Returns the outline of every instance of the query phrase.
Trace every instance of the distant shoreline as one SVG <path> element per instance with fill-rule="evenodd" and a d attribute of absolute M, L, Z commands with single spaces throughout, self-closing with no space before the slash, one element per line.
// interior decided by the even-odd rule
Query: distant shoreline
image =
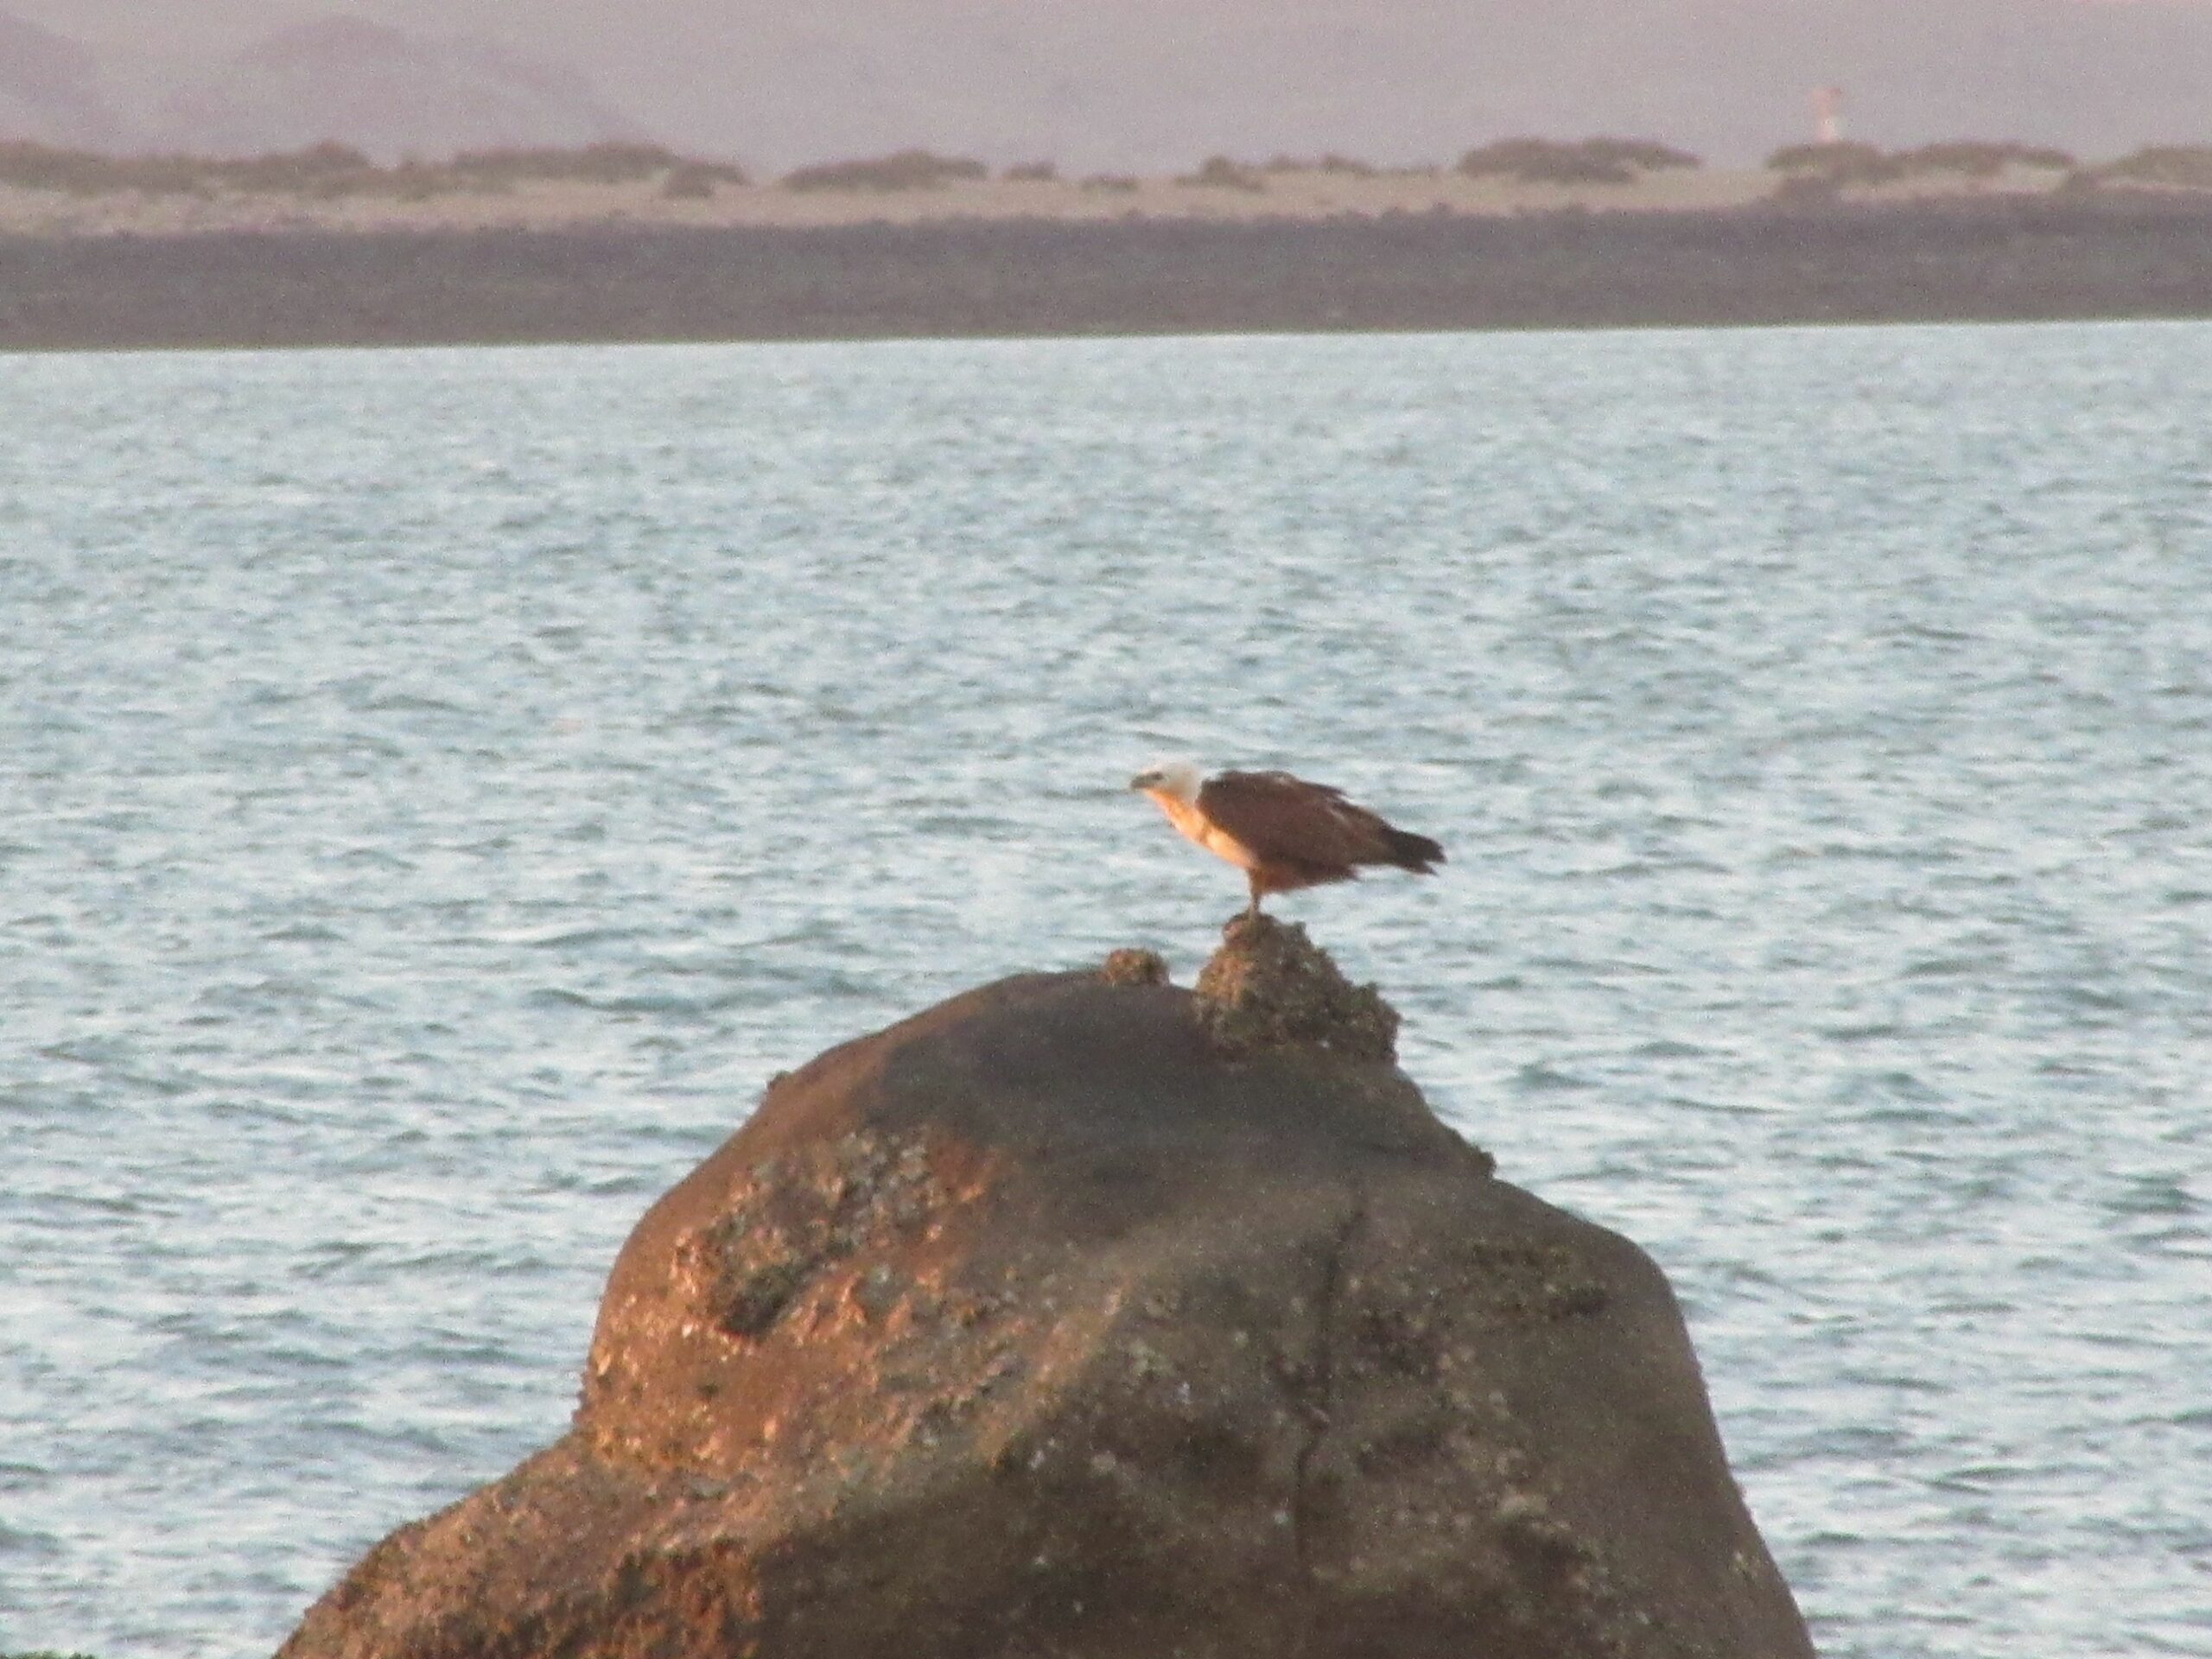
<path fill-rule="evenodd" d="M 60 350 L 1660 327 L 2212 317 L 2212 204 L 2201 198 L 2100 194 L 1696 210 L 1258 218 L 1234 220 L 1134 217 L 1091 222 L 1016 217 L 839 225 L 363 231 L 302 229 L 90 236 L 0 235 L 0 350 Z"/>

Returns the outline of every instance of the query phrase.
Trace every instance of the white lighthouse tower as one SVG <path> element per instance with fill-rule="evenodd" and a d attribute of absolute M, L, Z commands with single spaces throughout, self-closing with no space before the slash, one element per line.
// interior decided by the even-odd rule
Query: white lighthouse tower
<path fill-rule="evenodd" d="M 1811 96 L 1815 124 L 1815 143 L 1821 145 L 1832 145 L 1842 142 L 1845 94 L 1840 87 L 1831 86 L 1814 88 Z"/>

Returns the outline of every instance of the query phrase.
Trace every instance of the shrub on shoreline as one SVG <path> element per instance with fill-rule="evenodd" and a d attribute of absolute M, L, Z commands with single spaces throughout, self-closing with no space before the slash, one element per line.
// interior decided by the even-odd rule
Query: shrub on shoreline
<path fill-rule="evenodd" d="M 1940 142 L 1890 153 L 1863 141 L 1790 145 L 1777 149 L 1766 159 L 1766 168 L 1786 175 L 1783 189 L 1802 194 L 1824 188 L 1832 190 L 1892 182 L 1911 177 L 1950 175 L 1983 182 L 1997 177 L 2010 167 L 2058 172 L 2075 168 L 2075 157 L 2063 150 L 2008 141 L 1957 140 Z"/>
<path fill-rule="evenodd" d="M 1268 174 L 1289 174 L 1310 172 L 1364 178 L 1378 176 L 1382 170 L 1373 164 L 1332 151 L 1312 159 L 1300 158 L 1285 154 L 1277 154 L 1264 163 L 1260 170 Z"/>
<path fill-rule="evenodd" d="M 2062 172 L 2075 168 L 2075 158 L 2065 150 L 2010 142 L 1962 140 L 1932 143 L 1899 153 L 1897 158 L 1910 173 L 1953 172 L 1975 178 L 1993 178 L 2009 166 Z"/>
<path fill-rule="evenodd" d="M 120 156 L 22 142 L 0 143 L 0 184 L 87 196 L 124 193 L 207 197 L 221 191 L 321 198 L 388 194 L 414 200 L 448 193 L 503 193 L 524 181 L 555 181 L 606 184 L 682 179 L 689 188 L 748 181 L 743 170 L 732 164 L 688 158 L 655 144 L 606 143 L 570 149 L 508 149 L 462 152 L 441 163 L 409 157 L 386 168 L 353 146 L 327 141 L 296 150 L 232 158 L 181 154 Z"/>
<path fill-rule="evenodd" d="M 938 188 L 950 182 L 982 181 L 988 178 L 988 168 L 981 162 L 967 158 L 939 156 L 924 149 L 910 149 L 880 157 L 823 163 L 797 168 L 782 178 L 782 187 L 792 190 L 894 191 Z"/>
<path fill-rule="evenodd" d="M 1177 177 L 1174 182 L 1183 186 L 1234 189 L 1255 194 L 1265 189 L 1265 181 L 1259 173 L 1225 156 L 1217 155 L 1207 158 L 1194 173 Z"/>
<path fill-rule="evenodd" d="M 1649 172 L 1700 168 L 1700 156 L 1656 142 L 1601 137 L 1572 143 L 1523 137 L 1503 139 L 1467 151 L 1457 163 L 1457 171 L 1471 178 L 1503 177 L 1525 183 L 1580 184 L 1585 183 L 1629 184 Z"/>
<path fill-rule="evenodd" d="M 2117 160 L 2099 166 L 2077 169 L 2068 183 L 2086 188 L 2112 183 L 2192 190 L 2212 189 L 2212 144 L 2146 146 Z"/>
<path fill-rule="evenodd" d="M 1906 170 L 1902 162 L 1872 144 L 1856 142 L 1785 145 L 1771 153 L 1764 163 L 1768 169 L 1787 175 L 1791 181 L 1810 181 L 1835 188 L 1885 183 L 1903 177 Z"/>
<path fill-rule="evenodd" d="M 570 149 L 550 148 L 505 148 L 459 153 L 447 166 L 457 176 L 470 181 L 546 181 L 610 184 L 643 181 L 681 175 L 709 184 L 750 182 L 743 169 L 729 163 L 709 162 L 682 155 L 654 143 L 607 142 Z"/>

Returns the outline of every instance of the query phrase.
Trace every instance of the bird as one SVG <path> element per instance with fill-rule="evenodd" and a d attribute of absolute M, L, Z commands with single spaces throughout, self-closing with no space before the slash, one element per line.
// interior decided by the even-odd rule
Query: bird
<path fill-rule="evenodd" d="M 1357 878 L 1361 866 L 1389 866 L 1426 875 L 1446 861 L 1444 848 L 1428 837 L 1395 828 L 1374 812 L 1346 799 L 1340 790 L 1278 771 L 1223 772 L 1202 781 L 1197 766 L 1179 760 L 1140 772 L 1128 787 L 1150 798 L 1180 834 L 1246 872 L 1251 899 L 1244 915 L 1257 916 L 1264 895 Z"/>

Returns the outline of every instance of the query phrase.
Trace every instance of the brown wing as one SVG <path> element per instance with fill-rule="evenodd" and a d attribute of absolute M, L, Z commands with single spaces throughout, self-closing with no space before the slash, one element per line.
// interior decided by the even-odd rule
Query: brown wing
<path fill-rule="evenodd" d="M 1212 778 L 1200 790 L 1197 804 L 1205 817 L 1264 860 L 1306 866 L 1332 867 L 1394 861 L 1390 828 L 1375 814 L 1346 800 L 1340 791 L 1279 772 L 1229 772 Z"/>

